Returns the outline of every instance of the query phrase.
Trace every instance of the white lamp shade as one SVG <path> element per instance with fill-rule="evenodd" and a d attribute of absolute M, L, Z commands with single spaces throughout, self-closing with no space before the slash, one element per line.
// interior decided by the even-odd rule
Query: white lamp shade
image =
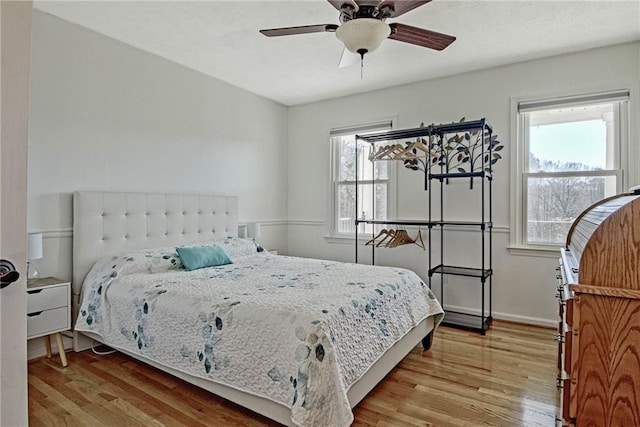
<path fill-rule="evenodd" d="M 336 31 L 336 37 L 342 42 L 348 50 L 359 55 L 359 50 L 364 50 L 368 53 L 372 52 L 378 48 L 381 44 L 390 34 L 391 30 L 388 24 L 377 19 L 369 18 L 358 18 L 347 22 L 338 27 Z"/>
<path fill-rule="evenodd" d="M 253 223 L 248 223 L 247 231 L 249 239 L 250 238 L 251 238 L 255 239 L 260 238 L 262 234 L 261 231 L 261 223 L 255 222 L 251 222 Z"/>
<path fill-rule="evenodd" d="M 34 260 L 43 258 L 43 244 L 42 233 L 34 233 L 28 234 L 27 249 L 28 252 L 26 257 L 30 260 Z"/>

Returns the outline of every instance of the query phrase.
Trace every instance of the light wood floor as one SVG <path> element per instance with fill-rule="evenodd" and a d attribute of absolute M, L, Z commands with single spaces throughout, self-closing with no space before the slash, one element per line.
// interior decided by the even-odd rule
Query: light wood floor
<path fill-rule="evenodd" d="M 431 352 L 423 352 L 418 346 L 354 409 L 355 425 L 396 426 L 554 426 L 556 406 L 556 349 L 552 330 L 500 322 L 496 322 L 485 338 L 475 333 L 442 327 L 437 330 Z M 87 351 L 68 354 L 69 366 L 62 369 L 57 358 L 29 361 L 29 414 L 31 426 L 100 426 L 163 426 L 252 426 L 275 425 L 271 421 L 119 353 L 102 357 Z"/>

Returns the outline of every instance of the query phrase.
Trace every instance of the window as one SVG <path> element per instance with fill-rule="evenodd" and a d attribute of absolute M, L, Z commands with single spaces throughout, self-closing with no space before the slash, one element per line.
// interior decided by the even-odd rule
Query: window
<path fill-rule="evenodd" d="M 621 92 L 577 97 L 546 101 L 524 102 L 517 103 L 518 127 L 518 146 L 521 156 L 516 163 L 521 171 L 514 184 L 521 189 L 518 199 L 521 222 L 516 228 L 519 232 L 517 244 L 526 247 L 563 245 L 570 227 L 575 218 L 592 204 L 606 197 L 619 193 L 623 189 L 621 162 L 621 141 L 626 135 L 626 113 L 628 92 Z"/>
<path fill-rule="evenodd" d="M 368 160 L 373 147 L 368 143 L 359 140 L 357 167 L 356 171 L 356 135 L 362 135 L 391 129 L 391 122 L 385 122 L 332 130 L 330 134 L 330 139 L 332 155 L 332 189 L 333 209 L 332 234 L 336 236 L 354 235 L 355 231 L 355 219 L 356 211 L 359 219 L 368 218 L 384 219 L 388 218 L 390 205 L 390 190 L 389 181 L 391 174 L 392 162 L 384 161 L 372 162 Z M 371 226 L 362 224 L 359 232 L 372 232 Z M 358 204 L 356 210 L 356 172 L 358 180 Z"/>

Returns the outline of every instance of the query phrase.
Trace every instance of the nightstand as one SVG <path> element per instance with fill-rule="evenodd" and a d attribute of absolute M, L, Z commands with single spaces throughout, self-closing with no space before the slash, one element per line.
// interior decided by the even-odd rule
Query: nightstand
<path fill-rule="evenodd" d="M 60 332 L 69 330 L 71 326 L 70 311 L 70 282 L 50 277 L 27 280 L 27 340 L 44 336 L 48 359 L 52 357 L 51 346 L 51 335 L 55 336 L 63 368 L 68 365 Z"/>

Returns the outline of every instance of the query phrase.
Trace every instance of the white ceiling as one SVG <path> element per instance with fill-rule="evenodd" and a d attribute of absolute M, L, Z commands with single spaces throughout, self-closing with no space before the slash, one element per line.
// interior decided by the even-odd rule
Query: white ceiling
<path fill-rule="evenodd" d="M 115 1 L 40 1 L 34 3 L 36 8 L 143 50 L 150 52 L 285 105 L 295 105 L 484 68 L 640 39 L 640 1 L 582 1 L 509 0 L 505 1 L 436 0 L 388 22 L 399 22 L 457 36 L 457 40 L 449 48 L 440 52 L 386 39 L 378 50 L 365 57 L 364 75 L 361 80 L 359 66 L 338 68 L 343 46 L 333 33 L 321 33 L 272 38 L 261 35 L 258 29 L 315 24 L 339 24 L 337 11 L 326 0 L 290 1 Z"/>

